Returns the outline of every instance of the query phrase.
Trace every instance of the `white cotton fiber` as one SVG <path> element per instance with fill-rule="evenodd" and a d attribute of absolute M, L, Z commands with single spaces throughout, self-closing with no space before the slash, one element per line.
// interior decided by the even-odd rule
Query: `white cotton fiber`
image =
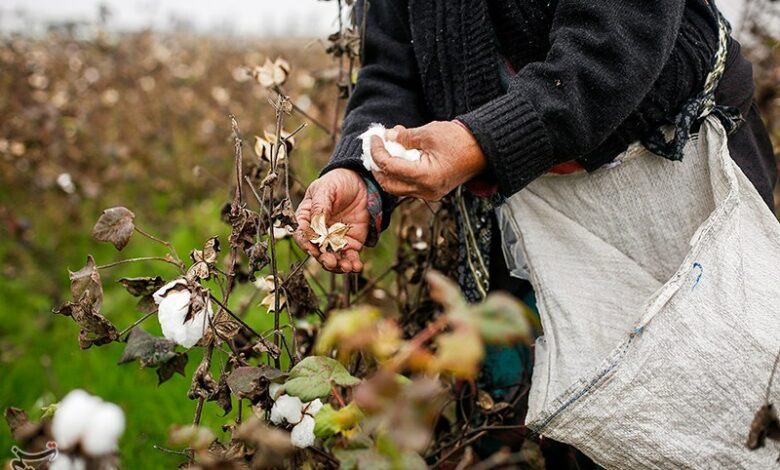
<path fill-rule="evenodd" d="M 312 446 L 315 440 L 314 430 L 316 422 L 314 418 L 308 415 L 304 415 L 302 419 L 292 430 L 290 436 L 292 444 L 299 448 L 304 448 Z"/>
<path fill-rule="evenodd" d="M 270 419 L 273 424 L 280 424 L 284 421 L 291 424 L 295 424 L 301 420 L 303 404 L 299 398 L 288 395 L 285 394 L 279 397 L 274 404 L 271 410 L 271 414 Z"/>
<path fill-rule="evenodd" d="M 57 444 L 60 449 L 67 450 L 79 444 L 85 453 L 92 456 L 99 456 L 112 453 L 117 450 L 117 443 L 125 428 L 125 418 L 122 409 L 116 405 L 105 401 L 82 390 L 74 390 L 64 397 L 57 407 L 52 423 L 52 433 Z M 65 459 L 57 464 L 64 470 L 71 462 Z M 78 468 L 74 461 L 70 468 Z"/>
<path fill-rule="evenodd" d="M 90 425 L 86 430 L 82 438 L 82 446 L 85 452 L 91 455 L 103 455 L 111 453 L 117 450 L 117 443 L 124 430 L 125 424 L 125 419 L 122 409 L 118 406 L 112 403 L 104 402 L 90 419 Z"/>
<path fill-rule="evenodd" d="M 158 306 L 158 318 L 164 336 L 187 348 L 194 346 L 202 337 L 208 322 L 206 315 L 213 316 L 211 301 L 206 302 L 205 307 L 194 314 L 191 318 L 187 319 L 192 295 L 185 280 L 179 279 L 167 284 L 153 294 L 154 299 Z"/>
<path fill-rule="evenodd" d="M 407 149 L 402 145 L 394 141 L 387 140 L 385 137 L 386 130 L 383 125 L 374 123 L 369 126 L 368 130 L 359 136 L 362 141 L 362 161 L 365 168 L 369 171 L 378 171 L 379 167 L 375 163 L 371 154 L 371 141 L 373 136 L 377 136 L 383 141 L 385 148 L 392 157 L 401 158 L 410 161 L 416 161 L 421 159 L 421 151 L 417 149 Z"/>
<path fill-rule="evenodd" d="M 100 407 L 102 402 L 100 398 L 93 396 L 82 390 L 77 389 L 71 392 L 63 398 L 57 407 L 52 423 L 52 433 L 60 449 L 69 449 L 76 445 L 81 439 L 90 424 L 89 417 L 93 415 Z"/>

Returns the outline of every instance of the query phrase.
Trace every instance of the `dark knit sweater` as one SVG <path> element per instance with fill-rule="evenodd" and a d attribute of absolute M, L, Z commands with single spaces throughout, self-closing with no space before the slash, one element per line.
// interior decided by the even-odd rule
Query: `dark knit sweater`
<path fill-rule="evenodd" d="M 358 15 L 365 15 L 364 63 L 353 95 L 348 105 L 341 138 L 326 171 L 341 166 L 365 173 L 360 162 L 361 144 L 357 136 L 373 122 L 414 127 L 436 120 L 459 119 L 472 131 L 487 158 L 489 171 L 507 198 L 558 163 L 576 159 L 590 171 L 604 164 L 648 133 L 673 117 L 685 101 L 701 90 L 717 45 L 717 22 L 705 0 L 370 0 L 367 12 L 362 1 L 358 3 Z M 508 60 L 517 73 L 505 91 L 501 81 L 502 60 Z M 719 104 L 751 107 L 744 103 L 720 93 Z M 392 197 L 382 195 L 386 207 L 392 206 Z M 742 75 L 751 68 L 743 59 Z M 752 82 L 742 83 L 752 94 Z"/>

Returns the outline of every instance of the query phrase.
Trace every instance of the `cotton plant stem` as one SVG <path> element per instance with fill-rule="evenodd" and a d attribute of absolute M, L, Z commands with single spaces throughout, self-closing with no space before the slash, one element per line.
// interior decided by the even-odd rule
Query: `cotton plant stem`
<path fill-rule="evenodd" d="M 323 123 L 309 114 L 301 108 L 291 100 L 288 100 L 293 110 L 307 120 L 328 134 L 328 136 L 331 136 L 331 129 Z M 273 87 L 273 91 L 280 95 L 284 96 L 288 96 L 284 89 L 281 86 L 277 85 Z"/>
<path fill-rule="evenodd" d="M 118 337 L 120 338 L 132 330 L 157 312 L 156 310 L 153 311 L 146 314 L 118 333 Z"/>
<path fill-rule="evenodd" d="M 182 268 L 179 264 L 169 258 L 156 256 L 149 256 L 147 257 L 141 257 L 131 258 L 120 260 L 106 264 L 97 266 L 95 268 L 99 270 L 111 268 L 117 266 L 136 262 L 155 261 L 159 261 L 174 265 L 179 268 Z"/>
<path fill-rule="evenodd" d="M 229 115 L 234 136 L 236 183 L 236 188 L 231 206 L 231 214 L 237 215 L 243 203 L 243 157 L 242 150 L 243 140 L 235 116 Z M 235 277 L 235 269 L 237 264 L 238 254 L 238 247 L 231 244 L 229 266 L 226 278 L 227 282 L 223 299 L 220 303 L 210 292 L 209 296 L 221 307 L 221 311 L 225 311 L 232 316 L 250 331 L 255 332 L 245 322 L 229 312 L 227 308 L 228 301 L 234 285 Z M 205 397 L 199 397 L 196 406 L 195 416 L 193 421 L 196 426 L 200 423 L 203 408 L 205 401 Z M 212 357 L 216 342 L 212 340 L 208 345 L 205 354 L 205 360 L 210 362 Z M 190 461 L 195 457 L 191 454 Z"/>
<path fill-rule="evenodd" d="M 274 202 L 274 185 L 272 184 L 263 189 L 269 192 L 268 204 L 267 208 L 269 225 L 268 229 L 269 235 L 270 261 L 272 270 L 274 286 L 274 329 L 276 333 L 274 336 L 274 345 L 278 348 L 281 344 L 281 336 L 279 332 L 280 324 L 280 312 L 281 308 L 280 299 L 281 292 L 279 286 L 276 249 L 276 241 L 274 235 L 274 225 L 272 209 Z M 271 160 L 271 172 L 276 173 L 277 170 L 279 150 L 284 143 L 281 140 L 281 131 L 283 124 L 283 106 L 286 99 L 283 95 L 278 95 L 275 107 L 276 114 L 275 143 L 273 147 L 273 152 Z M 275 367 L 279 368 L 281 365 L 280 357 L 277 357 L 273 359 Z"/>
<path fill-rule="evenodd" d="M 179 257 L 172 243 L 161 239 L 143 230 L 137 226 L 134 226 L 134 230 L 141 235 L 147 238 L 163 245 L 167 247 L 171 254 L 173 258 L 183 270 L 184 264 Z"/>

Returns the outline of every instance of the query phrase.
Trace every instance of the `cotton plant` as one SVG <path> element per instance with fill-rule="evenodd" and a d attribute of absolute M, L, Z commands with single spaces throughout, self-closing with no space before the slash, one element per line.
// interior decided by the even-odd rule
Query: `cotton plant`
<path fill-rule="evenodd" d="M 52 434 L 59 448 L 64 451 L 80 448 L 85 454 L 91 457 L 99 457 L 114 453 L 117 449 L 117 443 L 125 428 L 125 417 L 121 408 L 115 404 L 107 402 L 82 390 L 78 389 L 67 394 L 57 407 L 52 422 Z M 63 458 L 52 469 L 81 468 L 76 458 Z"/>
<path fill-rule="evenodd" d="M 284 394 L 280 394 L 282 385 L 278 384 L 271 384 L 269 388 L 269 393 L 274 402 L 274 404 L 271 409 L 270 419 L 273 424 L 280 425 L 286 423 L 294 426 L 293 427 L 290 435 L 291 443 L 298 448 L 304 448 L 312 446 L 315 440 L 314 427 L 315 429 L 315 416 L 319 412 L 323 405 L 320 399 L 316 399 L 310 402 L 303 402 L 300 398 Z"/>
<path fill-rule="evenodd" d="M 182 346 L 189 348 L 193 347 L 202 338 L 208 322 L 207 315 L 210 319 L 213 315 L 211 303 L 202 293 L 195 296 L 186 279 L 178 279 L 166 284 L 153 294 L 154 301 L 158 306 L 158 318 L 164 336 Z"/>

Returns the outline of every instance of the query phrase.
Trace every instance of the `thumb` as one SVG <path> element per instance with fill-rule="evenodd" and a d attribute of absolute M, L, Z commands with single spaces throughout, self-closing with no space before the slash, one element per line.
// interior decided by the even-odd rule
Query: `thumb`
<path fill-rule="evenodd" d="M 386 137 L 387 139 L 398 143 L 408 149 L 420 149 L 422 146 L 422 137 L 423 133 L 422 128 L 406 128 L 399 125 L 388 131 L 387 130 Z"/>

